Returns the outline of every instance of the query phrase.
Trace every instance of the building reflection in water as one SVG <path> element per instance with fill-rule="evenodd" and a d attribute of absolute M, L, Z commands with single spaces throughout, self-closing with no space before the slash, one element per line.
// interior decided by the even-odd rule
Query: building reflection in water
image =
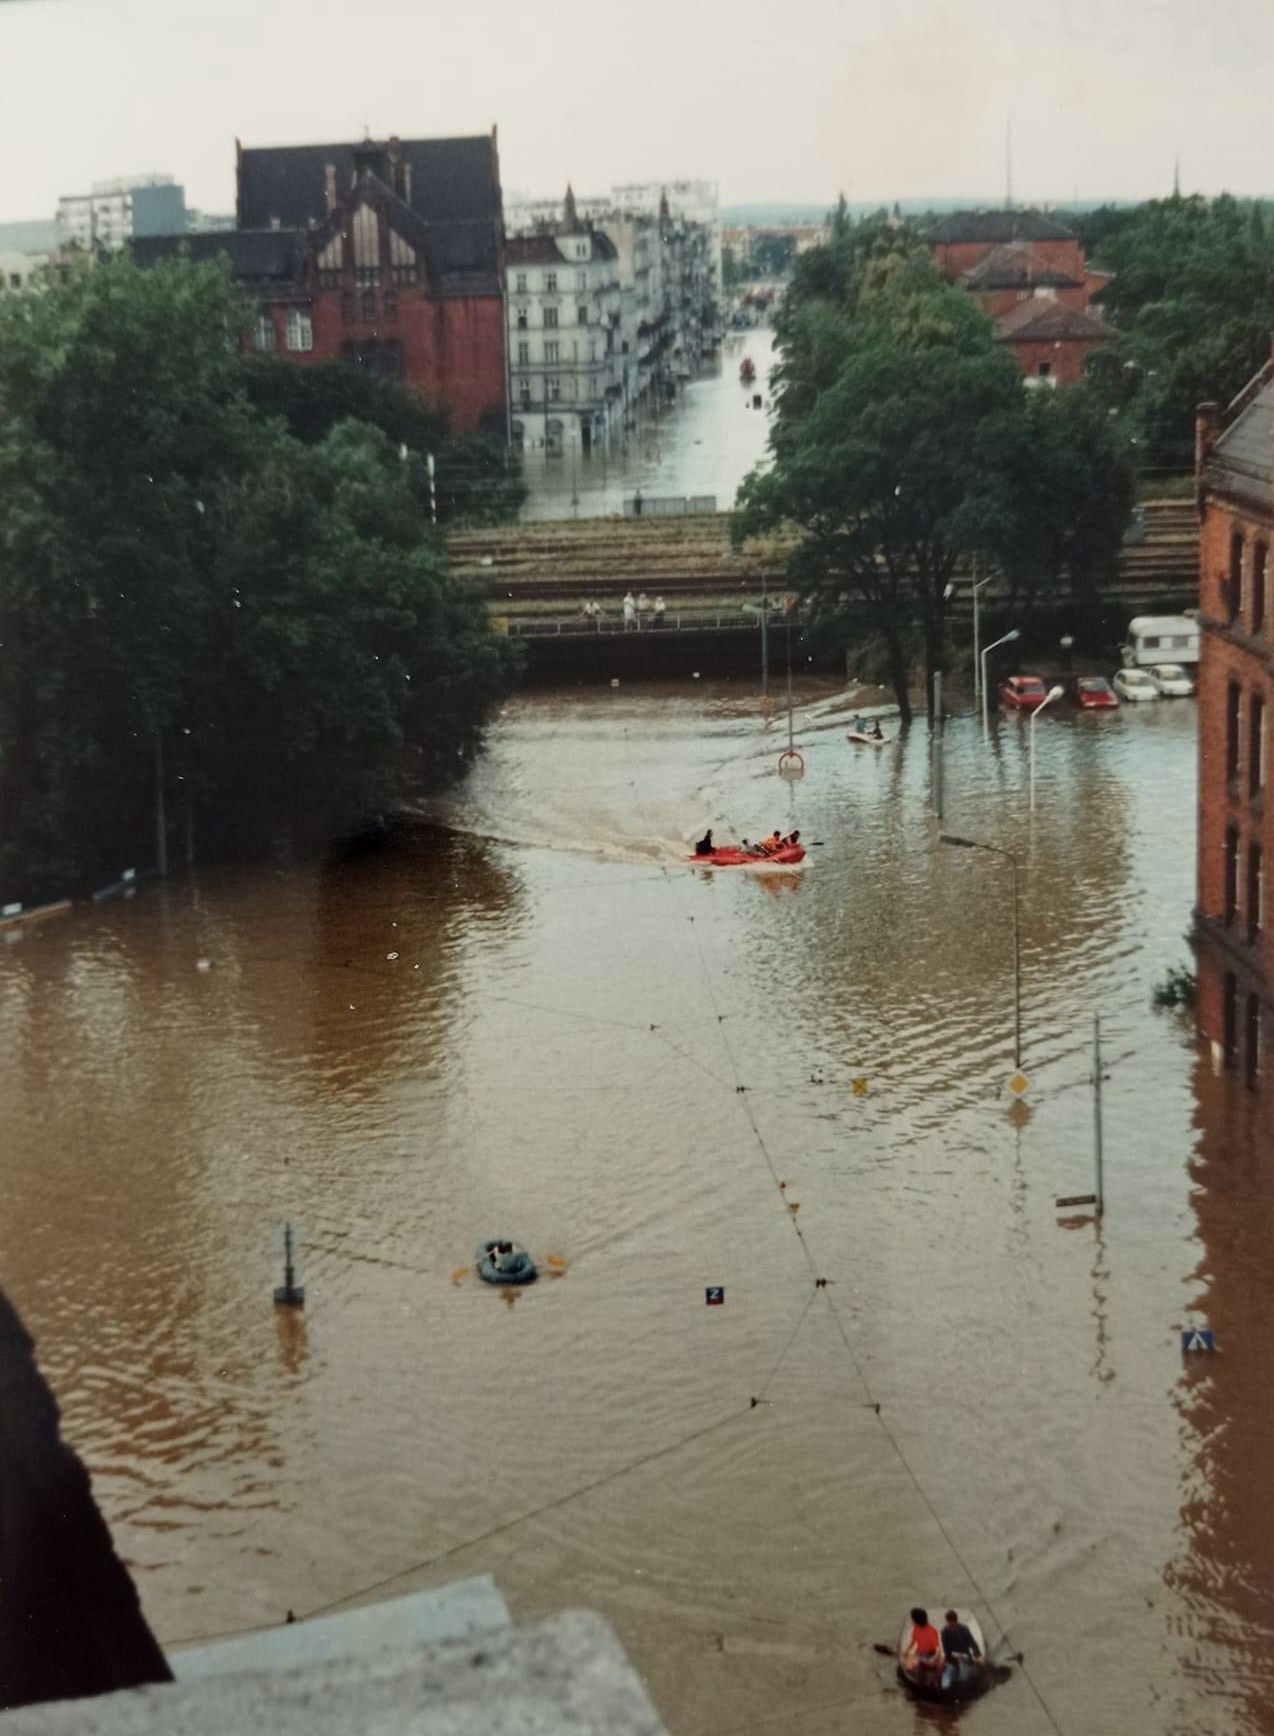
<path fill-rule="evenodd" d="M 1216 1333 L 1217 1353 L 1185 1357 L 1176 1395 L 1188 1465 L 1181 1507 L 1182 1548 L 1165 1575 L 1183 1599 L 1188 1617 L 1177 1639 L 1184 1665 L 1210 1699 L 1232 1702 L 1232 1728 L 1261 1733 L 1274 1731 L 1274 1483 L 1271 1446 L 1274 1425 L 1274 1216 L 1265 1200 L 1274 1148 L 1274 1092 L 1249 1088 L 1240 1069 L 1224 1069 L 1202 1051 L 1196 1066 L 1197 1138 L 1191 1173 L 1196 1186 L 1192 1201 L 1200 1247 L 1194 1313 L 1179 1325 L 1207 1324 Z M 1198 1728 L 1183 1717 L 1181 1732 Z"/>

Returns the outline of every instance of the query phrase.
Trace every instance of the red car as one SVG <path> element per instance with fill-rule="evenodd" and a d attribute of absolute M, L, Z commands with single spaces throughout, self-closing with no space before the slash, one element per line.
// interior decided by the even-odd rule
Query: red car
<path fill-rule="evenodd" d="M 1080 677 L 1072 684 L 1071 697 L 1081 710 L 1105 710 L 1119 708 L 1120 701 L 1108 682 L 1103 677 Z"/>
<path fill-rule="evenodd" d="M 1005 679 L 999 686 L 999 700 L 1004 707 L 1014 710 L 1033 711 L 1043 704 L 1047 697 L 1048 691 L 1045 683 L 1040 677 L 1027 675 L 1014 675 Z"/>

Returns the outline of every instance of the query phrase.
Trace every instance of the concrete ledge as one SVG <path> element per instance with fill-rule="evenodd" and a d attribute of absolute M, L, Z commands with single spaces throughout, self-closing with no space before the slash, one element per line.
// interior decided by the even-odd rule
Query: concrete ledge
<path fill-rule="evenodd" d="M 167 1660 L 178 1682 L 257 1671 L 280 1671 L 393 1649 L 404 1650 L 457 1641 L 472 1641 L 512 1627 L 508 1610 L 492 1576 L 482 1576 L 373 1605 L 271 1628 L 197 1648 L 170 1654 Z"/>
<path fill-rule="evenodd" d="M 381 1650 L 295 1669 L 220 1676 L 106 1696 L 24 1709 L 0 1716 L 0 1736 L 242 1736 L 474 1736 L 666 1736 L 666 1732 L 612 1630 L 598 1615 L 568 1612 L 526 1628 L 497 1633 L 476 1642 Z"/>

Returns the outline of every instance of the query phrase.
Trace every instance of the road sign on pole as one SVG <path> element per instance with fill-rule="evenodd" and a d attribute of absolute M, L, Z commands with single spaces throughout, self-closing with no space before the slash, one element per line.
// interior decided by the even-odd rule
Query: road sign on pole
<path fill-rule="evenodd" d="M 1208 1353 L 1215 1351 L 1214 1331 L 1207 1328 L 1190 1328 L 1181 1331 L 1181 1346 L 1183 1354 L 1199 1352 Z"/>

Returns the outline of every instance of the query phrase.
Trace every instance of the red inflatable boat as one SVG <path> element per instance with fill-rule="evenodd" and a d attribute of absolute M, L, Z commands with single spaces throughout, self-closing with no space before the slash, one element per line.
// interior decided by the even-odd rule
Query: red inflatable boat
<path fill-rule="evenodd" d="M 772 865 L 796 865 L 804 860 L 806 854 L 805 847 L 799 845 L 785 846 L 769 854 L 756 855 L 734 847 L 720 847 L 705 855 L 691 855 L 685 859 L 699 867 L 738 867 L 761 868 Z"/>

